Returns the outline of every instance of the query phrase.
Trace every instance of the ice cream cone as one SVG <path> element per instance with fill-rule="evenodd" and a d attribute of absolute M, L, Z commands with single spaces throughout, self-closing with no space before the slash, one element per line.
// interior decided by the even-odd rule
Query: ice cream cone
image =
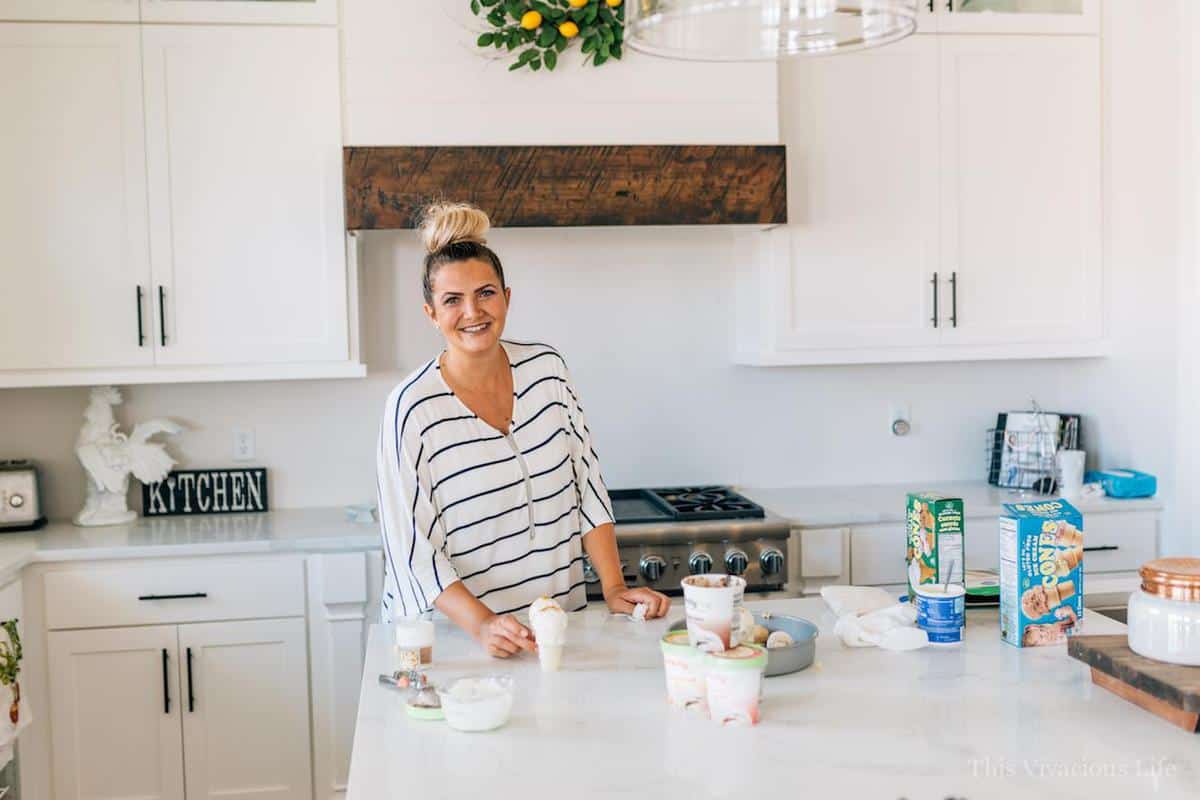
<path fill-rule="evenodd" d="M 1082 533 L 1070 523 L 1060 521 L 1056 537 L 1056 542 L 1058 546 L 1069 547 L 1082 547 L 1083 541 Z"/>
<path fill-rule="evenodd" d="M 1076 547 L 1071 549 L 1064 551 L 1059 555 L 1056 561 L 1056 575 L 1062 577 L 1066 575 L 1078 565 L 1082 559 L 1082 547 Z"/>
<path fill-rule="evenodd" d="M 1075 582 L 1069 580 L 1060 582 L 1056 586 L 1047 588 L 1049 599 L 1052 601 L 1051 606 L 1057 606 L 1075 594 Z"/>
<path fill-rule="evenodd" d="M 547 672 L 558 671 L 561 665 L 563 646 L 562 642 L 554 643 L 538 643 L 538 655 L 541 668 L 543 672 Z"/>

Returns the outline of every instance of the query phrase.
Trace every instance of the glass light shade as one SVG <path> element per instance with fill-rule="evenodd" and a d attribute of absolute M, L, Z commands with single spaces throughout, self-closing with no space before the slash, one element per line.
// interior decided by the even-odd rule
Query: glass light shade
<path fill-rule="evenodd" d="M 650 54 L 679 59 L 710 61 L 747 61 L 768 60 L 797 55 L 817 55 L 861 49 L 891 43 L 916 31 L 917 0 L 626 0 L 626 41 L 630 48 Z"/>

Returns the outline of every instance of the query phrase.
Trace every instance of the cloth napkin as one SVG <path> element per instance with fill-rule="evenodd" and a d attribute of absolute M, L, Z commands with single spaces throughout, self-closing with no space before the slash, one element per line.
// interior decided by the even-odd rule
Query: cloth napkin
<path fill-rule="evenodd" d="M 901 652 L 923 648 L 929 644 L 926 632 L 916 627 L 916 610 L 910 603 L 897 601 L 893 596 L 876 587 L 828 586 L 821 589 L 822 597 L 838 619 L 833 631 L 847 647 L 863 647 L 876 646 L 886 650 Z"/>

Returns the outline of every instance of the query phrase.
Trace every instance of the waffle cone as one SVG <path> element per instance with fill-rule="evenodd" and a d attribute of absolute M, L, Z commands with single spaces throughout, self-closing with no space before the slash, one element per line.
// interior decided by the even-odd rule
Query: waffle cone
<path fill-rule="evenodd" d="M 1056 563 L 1056 574 L 1060 577 L 1064 576 L 1076 567 L 1082 560 L 1082 547 L 1076 547 L 1071 549 L 1064 551 L 1058 556 Z"/>
<path fill-rule="evenodd" d="M 1074 581 L 1069 580 L 1060 582 L 1054 587 L 1048 587 L 1047 591 L 1050 598 L 1053 602 L 1052 607 L 1061 604 L 1076 593 L 1076 589 Z"/>
<path fill-rule="evenodd" d="M 1078 547 L 1082 547 L 1083 541 L 1083 534 L 1071 524 L 1065 522 L 1060 525 L 1057 537 L 1057 545 L 1064 546 L 1073 548 Z"/>

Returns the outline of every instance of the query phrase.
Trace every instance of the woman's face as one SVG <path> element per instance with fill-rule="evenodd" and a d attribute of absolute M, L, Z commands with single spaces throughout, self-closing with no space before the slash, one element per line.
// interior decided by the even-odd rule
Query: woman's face
<path fill-rule="evenodd" d="M 423 309 L 441 332 L 449 347 L 472 353 L 482 353 L 496 347 L 504 328 L 511 292 L 509 288 L 501 289 L 499 278 L 490 263 L 476 259 L 442 264 L 433 277 L 433 305 L 425 304 Z"/>

